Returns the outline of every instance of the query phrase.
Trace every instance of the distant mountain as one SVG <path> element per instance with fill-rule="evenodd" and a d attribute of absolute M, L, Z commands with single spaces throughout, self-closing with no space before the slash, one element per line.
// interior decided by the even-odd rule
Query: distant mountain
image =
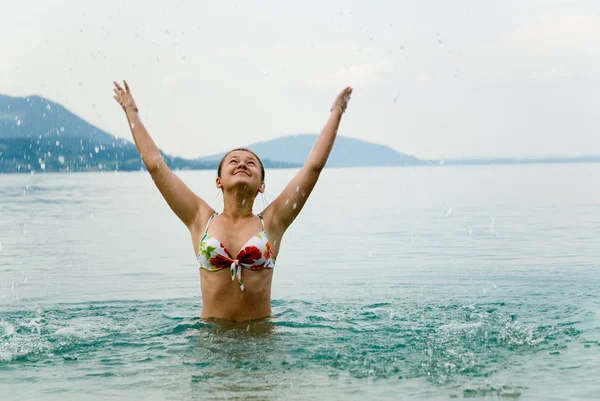
<path fill-rule="evenodd" d="M 60 105 L 39 96 L 31 96 L 23 98 L 0 95 L 0 173 L 39 171 L 60 171 L 139 170 L 145 168 L 133 143 L 116 137 L 90 124 Z M 504 158 L 488 159 L 469 159 L 423 160 L 397 151 L 389 147 L 353 138 L 338 136 L 327 163 L 331 167 L 450 165 L 527 164 L 600 162 L 600 156 L 588 156 L 563 158 L 555 157 L 528 159 Z M 266 168 L 299 167 L 304 163 L 317 138 L 316 134 L 298 134 L 256 143 L 247 146 L 259 155 Z M 224 153 L 217 154 L 192 160 L 171 156 L 161 152 L 167 164 L 173 169 L 215 169 Z"/>
<path fill-rule="evenodd" d="M 395 166 L 419 165 L 426 163 L 414 157 L 399 152 L 389 147 L 353 138 L 338 135 L 326 166 L 335 167 Z M 268 141 L 251 144 L 246 147 L 252 150 L 261 158 L 284 161 L 290 163 L 303 164 L 311 150 L 318 135 L 314 134 L 299 134 L 272 139 Z M 199 160 L 211 161 L 220 160 L 225 152 L 200 158 Z"/>
<path fill-rule="evenodd" d="M 75 115 L 62 106 L 58 104 L 38 96 L 31 96 L 23 98 L 0 95 L 0 139 L 34 138 L 38 139 L 49 138 L 69 138 L 88 139 L 97 144 L 110 145 L 115 141 L 115 137 L 90 124 Z"/>
<path fill-rule="evenodd" d="M 127 171 L 145 169 L 135 146 L 132 142 L 114 136 L 90 124 L 60 105 L 38 96 L 32 96 L 23 98 L 0 95 L 0 173 L 39 171 L 77 171 L 122 170 Z M 169 167 L 175 169 L 216 169 L 218 161 L 190 160 L 165 154 L 161 152 Z M 295 167 L 295 164 L 265 160 L 265 168 L 283 167 Z"/>

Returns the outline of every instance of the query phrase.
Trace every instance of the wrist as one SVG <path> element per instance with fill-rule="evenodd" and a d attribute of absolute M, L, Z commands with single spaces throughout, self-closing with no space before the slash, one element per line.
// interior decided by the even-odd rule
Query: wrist
<path fill-rule="evenodd" d="M 340 106 L 334 106 L 330 111 L 332 115 L 339 115 L 341 117 L 344 112 Z"/>
<path fill-rule="evenodd" d="M 343 113 L 344 115 L 344 111 L 341 106 L 335 106 L 331 108 L 331 114 L 335 114 L 334 113 L 342 115 Z"/>
<path fill-rule="evenodd" d="M 138 108 L 134 106 L 131 106 L 124 109 L 126 114 L 128 115 L 133 114 L 137 114 L 139 110 L 138 109 Z"/>

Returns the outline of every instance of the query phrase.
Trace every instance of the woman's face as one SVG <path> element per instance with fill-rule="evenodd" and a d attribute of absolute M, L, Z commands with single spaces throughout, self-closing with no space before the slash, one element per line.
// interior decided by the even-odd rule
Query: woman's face
<path fill-rule="evenodd" d="M 216 184 L 220 188 L 228 188 L 242 185 L 246 185 L 249 190 L 253 191 L 260 191 L 262 187 L 262 180 L 260 163 L 252 153 L 240 150 L 231 152 L 226 156 L 222 166 L 220 179 Z M 220 180 L 221 186 L 219 186 Z"/>

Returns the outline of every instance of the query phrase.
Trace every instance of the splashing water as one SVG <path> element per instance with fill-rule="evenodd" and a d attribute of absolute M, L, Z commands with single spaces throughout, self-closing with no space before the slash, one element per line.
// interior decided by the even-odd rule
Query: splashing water
<path fill-rule="evenodd" d="M 577 332 L 557 325 L 521 322 L 512 313 L 517 304 L 495 303 L 468 305 L 453 302 L 420 304 L 395 299 L 388 302 L 367 303 L 311 303 L 303 301 L 274 301 L 275 316 L 265 321 L 224 326 L 196 318 L 197 308 L 194 300 L 140 301 L 91 303 L 32 310 L 9 309 L 0 324 L 0 368 L 11 366 L 4 379 L 10 382 L 17 374 L 42 379 L 46 373 L 60 366 L 69 373 L 60 378 L 52 377 L 53 385 L 67 388 L 85 383 L 93 388 L 96 375 L 119 375 L 124 388 L 135 389 L 139 377 L 162 377 L 160 381 L 147 385 L 157 389 L 166 386 L 173 389 L 187 377 L 211 384 L 212 391 L 223 394 L 224 386 L 234 380 L 245 387 L 258 378 L 276 377 L 281 385 L 292 377 L 338 377 L 355 386 L 370 378 L 393 384 L 400 380 L 421 378 L 432 385 L 461 386 L 466 391 L 482 391 L 479 378 L 487 378 L 521 360 L 531 359 L 542 351 L 552 351 L 577 337 Z M 515 388 L 488 379 L 488 391 Z"/>

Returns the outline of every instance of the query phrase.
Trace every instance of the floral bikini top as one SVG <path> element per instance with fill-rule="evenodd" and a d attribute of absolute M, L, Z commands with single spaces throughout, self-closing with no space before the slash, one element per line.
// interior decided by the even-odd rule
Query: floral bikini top
<path fill-rule="evenodd" d="M 245 291 L 241 278 L 242 267 L 251 270 L 261 270 L 266 268 L 273 269 L 275 265 L 276 258 L 273 254 L 265 231 L 263 217 L 259 214 L 262 227 L 262 231 L 249 239 L 243 246 L 234 259 L 231 254 L 219 240 L 206 234 L 210 223 L 217 214 L 215 211 L 208 220 L 204 234 L 201 239 L 197 259 L 201 268 L 211 271 L 219 271 L 225 268 L 230 268 L 231 276 L 232 281 L 236 278 L 240 286 L 241 291 Z"/>

